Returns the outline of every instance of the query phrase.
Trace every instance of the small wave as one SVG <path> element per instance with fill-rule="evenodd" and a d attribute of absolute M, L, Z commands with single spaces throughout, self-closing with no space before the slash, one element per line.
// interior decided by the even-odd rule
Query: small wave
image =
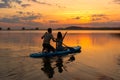
<path fill-rule="evenodd" d="M 103 75 L 104 76 L 99 76 L 98 80 L 115 80 L 111 77 L 107 76 Z"/>
<path fill-rule="evenodd" d="M 16 73 L 12 73 L 8 75 L 6 76 L 12 76 L 16 75 Z"/>
<path fill-rule="evenodd" d="M 117 64 L 120 65 L 120 54 L 117 59 Z"/>

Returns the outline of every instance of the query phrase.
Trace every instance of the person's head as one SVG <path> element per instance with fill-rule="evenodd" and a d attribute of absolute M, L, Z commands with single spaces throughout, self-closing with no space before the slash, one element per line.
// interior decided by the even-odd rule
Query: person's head
<path fill-rule="evenodd" d="M 48 28 L 48 32 L 51 33 L 52 33 L 52 28 Z"/>
<path fill-rule="evenodd" d="M 57 33 L 57 38 L 60 39 L 62 38 L 62 33 L 60 32 Z"/>

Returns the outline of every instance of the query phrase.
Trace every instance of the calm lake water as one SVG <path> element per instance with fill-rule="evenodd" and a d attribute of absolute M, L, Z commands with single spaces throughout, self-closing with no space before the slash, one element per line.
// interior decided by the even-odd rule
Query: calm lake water
<path fill-rule="evenodd" d="M 0 31 L 0 80 L 49 80 L 49 79 L 54 80 L 120 80 L 120 31 L 93 31 L 88 31 L 86 30 L 82 31 L 70 30 L 72 31 L 67 31 L 68 32 L 64 40 L 64 44 L 65 44 L 72 47 L 73 46 L 78 46 L 78 45 L 82 47 L 81 52 L 75 55 L 73 55 L 75 59 L 73 60 L 70 59 L 71 55 L 63 56 L 59 58 L 60 57 L 53 57 L 49 59 L 37 58 L 39 59 L 31 58 L 29 56 L 30 54 L 36 52 L 40 52 L 42 49 L 42 41 L 41 36 L 46 32 L 44 31 Z M 57 32 L 60 31 L 60 30 L 56 31 L 53 31 L 54 37 L 56 37 Z M 51 41 L 51 43 L 55 48 L 55 43 Z M 63 35 L 66 31 L 62 30 Z M 47 71 L 43 69 L 48 68 Z M 57 66 L 59 65 L 60 67 Z"/>

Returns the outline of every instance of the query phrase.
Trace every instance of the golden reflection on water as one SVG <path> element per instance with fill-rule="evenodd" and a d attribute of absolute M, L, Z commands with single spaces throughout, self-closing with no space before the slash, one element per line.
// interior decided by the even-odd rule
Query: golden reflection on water
<path fill-rule="evenodd" d="M 103 33 L 103 30 L 100 34 L 100 32 L 95 33 L 97 32 L 83 31 L 71 31 L 71 32 L 69 31 L 66 36 L 64 40 L 64 44 L 65 44 L 68 46 L 80 46 L 82 47 L 81 51 L 83 51 L 79 54 L 75 55 L 76 59 L 75 63 L 70 65 L 68 68 L 69 72 L 76 73 L 77 76 L 79 72 L 78 70 L 84 70 L 87 72 L 94 71 L 91 69 L 87 70 L 85 70 L 89 68 L 86 66 L 89 66 L 96 70 L 97 71 L 107 75 L 112 76 L 115 78 L 116 78 L 116 74 L 118 77 L 119 73 L 118 71 L 119 69 L 119 64 L 118 64 L 120 61 L 118 61 L 120 58 L 120 44 L 119 46 L 120 40 L 120 34 L 112 32 L 108 32 Z M 42 41 L 41 37 L 44 33 L 46 31 L 39 32 L 41 31 L 33 32 L 29 31 L 29 32 L 8 32 L 0 33 L 0 38 L 1 36 L 0 43 L 0 56 L 8 57 L 29 56 L 30 54 L 31 53 L 36 52 L 40 52 L 42 49 Z M 30 64 L 31 63 L 32 67 L 33 67 L 33 65 L 37 60 L 30 59 L 26 59 L 27 62 L 28 60 Z M 39 61 L 37 62 L 41 64 L 36 64 L 37 66 L 38 67 L 34 66 L 34 68 L 38 68 L 42 65 Z M 31 69 L 31 67 L 27 68 L 26 67 L 27 66 L 31 65 L 29 64 L 24 62 L 25 65 L 26 63 L 25 70 L 26 69 Z M 56 37 L 57 31 L 53 31 L 54 37 Z M 55 43 L 51 41 L 51 43 L 55 48 Z M 16 66 L 17 62 L 17 59 L 15 63 L 12 67 Z M 2 63 L 5 61 L 6 57 L 5 59 L 1 59 Z M 83 72 L 84 73 L 86 77 L 86 73 L 82 71 L 81 76 Z M 63 35 L 66 31 L 62 31 Z M 13 60 L 10 58 L 11 60 L 10 66 Z M 38 74 L 40 73 L 38 72 L 37 72 Z M 68 74 L 67 72 L 66 76 Z M 9 61 L 8 59 L 7 61 Z M 33 72 L 32 74 L 34 74 Z"/>

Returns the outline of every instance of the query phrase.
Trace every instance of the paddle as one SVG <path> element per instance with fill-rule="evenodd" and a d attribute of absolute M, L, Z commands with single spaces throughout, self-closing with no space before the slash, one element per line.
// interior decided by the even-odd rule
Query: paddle
<path fill-rule="evenodd" d="M 62 42 L 61 43 L 66 47 L 70 49 L 70 51 L 74 51 L 74 48 L 70 47 L 69 47 L 63 43 L 63 41 L 67 33 L 66 31 L 62 38 Z"/>
<path fill-rule="evenodd" d="M 74 48 L 68 46 L 62 42 L 63 45 L 73 51 L 74 51 Z M 63 39 L 64 39 L 67 33 L 66 31 L 63 37 Z"/>
<path fill-rule="evenodd" d="M 68 48 L 72 51 L 74 51 L 74 48 L 70 47 L 63 43 L 62 43 L 64 46 Z"/>
<path fill-rule="evenodd" d="M 66 31 L 62 39 L 64 39 L 67 33 Z"/>

